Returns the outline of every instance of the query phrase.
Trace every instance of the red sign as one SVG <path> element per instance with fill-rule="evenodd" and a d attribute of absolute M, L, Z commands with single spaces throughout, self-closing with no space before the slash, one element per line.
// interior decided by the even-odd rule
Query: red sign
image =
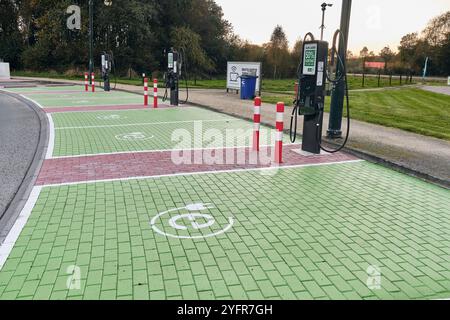
<path fill-rule="evenodd" d="M 365 62 L 365 67 L 368 68 L 380 69 L 384 69 L 386 64 L 383 62 Z"/>

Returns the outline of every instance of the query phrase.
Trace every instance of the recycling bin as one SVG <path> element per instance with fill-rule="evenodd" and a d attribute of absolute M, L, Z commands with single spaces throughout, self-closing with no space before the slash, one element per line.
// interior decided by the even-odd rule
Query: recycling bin
<path fill-rule="evenodd" d="M 241 81 L 241 85 L 240 98 L 243 100 L 253 100 L 255 97 L 256 84 L 258 77 L 258 76 L 247 75 L 243 75 L 240 77 Z"/>

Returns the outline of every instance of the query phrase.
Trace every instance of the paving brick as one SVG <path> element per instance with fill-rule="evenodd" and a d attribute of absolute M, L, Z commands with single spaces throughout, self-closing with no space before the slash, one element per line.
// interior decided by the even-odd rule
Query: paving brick
<path fill-rule="evenodd" d="M 246 299 L 375 299 L 436 298 L 448 295 L 448 250 L 450 227 L 446 210 L 450 204 L 448 191 L 365 162 L 278 170 L 276 175 L 268 177 L 256 172 L 219 173 L 50 187 L 45 187 L 24 230 L 0 274 L 0 297 L 56 299 L 78 298 L 109 299 L 176 299 L 180 298 L 209 299 L 221 298 Z M 212 203 L 218 208 L 210 211 L 219 224 L 232 214 L 235 221 L 234 227 L 221 236 L 199 240 L 169 239 L 155 233 L 149 223 L 151 218 L 163 211 L 202 201 Z M 366 269 L 371 263 L 382 266 L 382 290 L 370 290 L 366 284 Z M 67 292 L 67 268 L 70 264 L 82 267 L 82 291 Z M 319 197 L 312 203 L 300 200 L 313 189 L 330 196 Z M 90 116 L 60 118 L 69 127 L 82 119 L 95 122 Z M 113 150 L 137 147 L 112 145 Z M 254 190 L 265 197 L 262 201 L 255 197 Z M 66 151 L 79 151 L 78 146 L 72 145 Z M 128 154 L 120 160 L 126 163 Z"/>

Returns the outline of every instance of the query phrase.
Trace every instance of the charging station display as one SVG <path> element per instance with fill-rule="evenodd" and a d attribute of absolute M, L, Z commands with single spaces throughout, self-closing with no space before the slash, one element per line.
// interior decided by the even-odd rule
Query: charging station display
<path fill-rule="evenodd" d="M 311 43 L 309 44 L 305 44 L 304 49 L 304 55 L 303 62 L 304 60 L 303 69 L 303 74 L 306 75 L 315 75 L 316 71 L 317 51 L 317 43 Z"/>

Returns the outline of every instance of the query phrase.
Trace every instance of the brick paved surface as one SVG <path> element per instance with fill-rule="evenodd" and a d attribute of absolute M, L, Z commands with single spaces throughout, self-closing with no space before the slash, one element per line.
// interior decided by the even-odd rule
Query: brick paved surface
<path fill-rule="evenodd" d="M 264 176 L 257 172 L 209 174 L 194 176 L 125 181 L 44 188 L 29 220 L 0 275 L 0 299 L 216 299 L 373 299 L 442 298 L 450 296 L 450 222 L 448 218 L 450 202 L 449 191 L 365 162 L 359 163 L 281 170 L 274 176 Z M 222 229 L 231 216 L 234 220 L 232 228 L 219 236 L 203 239 L 180 239 L 166 237 L 154 231 L 149 221 L 159 213 L 198 202 L 214 204 L 207 212 L 215 218 L 215 224 L 208 229 L 199 230 L 191 229 L 174 231 L 168 222 L 173 215 L 187 212 L 182 209 L 158 220 L 155 225 L 162 230 L 182 236 L 196 236 Z M 381 272 L 381 289 L 368 289 L 368 267 L 377 265 Z M 80 270 L 80 288 L 66 289 L 73 264 Z"/>
<path fill-rule="evenodd" d="M 53 155 L 56 157 L 86 155 L 105 153 L 160 150 L 178 149 L 182 148 L 247 146 L 251 144 L 253 123 L 198 108 L 187 108 L 182 110 L 178 109 L 152 110 L 154 109 L 128 111 L 119 113 L 110 112 L 94 113 L 60 113 L 52 115 L 55 126 L 55 146 Z M 227 142 L 226 137 L 234 133 L 238 134 L 241 129 L 240 137 L 246 135 L 246 139 Z M 271 132 L 267 131 L 266 138 L 261 139 L 261 144 L 270 144 Z M 142 136 L 135 138 L 120 138 L 124 135 L 136 134 L 138 133 Z M 213 139 L 216 133 L 220 133 L 224 139 Z M 187 139 L 182 138 L 184 134 L 190 135 Z"/>
<path fill-rule="evenodd" d="M 187 156 L 187 162 L 180 164 L 174 164 L 172 151 L 158 152 L 131 153 L 67 158 L 45 160 L 37 181 L 35 185 L 45 185 L 100 180 L 134 177 L 143 177 L 194 172 L 263 168 L 273 167 L 273 151 L 271 147 L 261 150 L 262 159 L 248 148 L 197 150 L 184 150 L 175 153 L 175 157 Z M 284 154 L 284 162 L 280 166 L 294 166 L 320 164 L 356 160 L 356 158 L 343 153 L 312 156 L 302 156 L 292 151 L 299 149 L 299 144 L 285 147 Z M 196 159 L 201 159 L 202 163 L 196 165 Z"/>
<path fill-rule="evenodd" d="M 0 299 L 309 299 L 429 299 L 450 298 L 450 191 L 388 169 L 362 161 L 270 170 L 198 173 L 199 171 L 220 170 L 220 166 L 176 166 L 168 162 L 168 152 L 175 147 L 171 137 L 175 128 L 192 134 L 194 121 L 203 121 L 204 129 L 213 129 L 222 134 L 226 129 L 253 128 L 252 123 L 197 108 L 155 109 L 55 113 L 51 115 L 55 129 L 55 156 L 70 156 L 66 158 L 46 160 L 37 184 L 27 207 L 32 211 L 24 212 L 18 222 L 25 222 L 23 230 L 16 228 L 11 232 L 19 237 L 0 246 Z M 314 164 L 355 159 L 344 154 L 305 158 L 290 151 L 294 146 L 285 146 L 285 164 Z M 80 97 L 64 98 L 66 88 L 48 88 L 57 98 L 48 97 L 43 106 L 77 107 Z M 95 95 L 90 106 L 131 105 L 126 96 L 118 96 L 115 100 Z M 125 133 L 153 135 L 152 139 L 141 141 L 126 141 L 114 138 Z M 193 143 L 182 144 L 185 148 L 224 146 L 217 141 L 209 144 L 194 138 Z M 47 183 L 78 182 L 71 185 L 40 186 Z M 122 178 L 122 180 L 101 182 L 93 180 Z M 179 173 L 171 176 L 146 177 L 168 173 Z M 252 168 L 233 165 L 224 169 Z M 44 89 L 30 88 L 31 93 Z M 90 153 L 94 155 L 81 157 L 75 156 Z M 32 96 L 39 100 L 40 93 Z M 125 154 L 110 154 L 121 151 Z"/>
<path fill-rule="evenodd" d="M 80 91 L 78 94 L 70 93 L 72 94 L 67 94 L 59 92 L 54 92 L 46 94 L 41 93 L 37 94 L 31 93 L 26 95 L 27 97 L 32 99 L 40 104 L 45 108 L 56 108 L 88 106 L 116 105 L 139 104 L 144 104 L 144 99 L 142 95 L 113 91 L 107 93 L 105 92 L 84 92 Z"/>
<path fill-rule="evenodd" d="M 51 108 L 43 108 L 44 112 L 49 113 L 54 113 L 75 112 L 101 111 L 127 110 L 146 109 L 146 110 L 154 108 L 151 106 L 145 106 L 142 104 L 138 104 L 134 105 L 116 105 L 94 106 L 73 107 Z M 157 109 L 162 109 L 173 108 L 166 104 L 160 103 Z M 184 107 L 179 107 L 182 108 Z"/>

